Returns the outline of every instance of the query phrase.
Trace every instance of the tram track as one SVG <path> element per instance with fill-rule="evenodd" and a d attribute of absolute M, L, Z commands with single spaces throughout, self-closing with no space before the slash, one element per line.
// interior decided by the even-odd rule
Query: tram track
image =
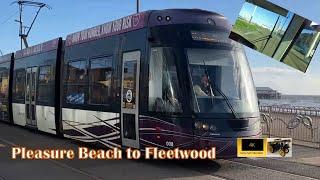
<path fill-rule="evenodd" d="M 77 168 L 75 168 L 64 163 L 54 160 L 49 159 L 48 161 L 56 165 L 57 166 L 67 169 L 68 169 L 74 172 L 85 176 L 91 179 L 96 180 L 102 180 L 101 178 L 93 175 Z M 12 147 L 19 147 L 21 146 L 17 144 L 8 140 L 4 139 L 0 137 L 0 141 L 1 141 L 6 144 L 11 146 Z M 0 175 L 0 180 L 4 180 L 5 179 L 1 178 L 1 177 Z"/>
<path fill-rule="evenodd" d="M 317 168 L 320 167 L 319 165 L 316 165 L 304 162 L 299 162 L 299 164 L 301 164 L 313 167 Z M 280 161 L 286 163 L 298 163 L 296 162 L 287 160 L 283 160 L 275 159 L 273 160 Z"/>
<path fill-rule="evenodd" d="M 201 180 L 201 179 L 234 180 L 249 180 L 253 179 L 266 180 L 274 179 L 287 180 L 289 179 L 296 180 L 304 179 L 309 180 L 319 180 L 320 167 L 302 164 L 300 163 L 287 161 L 280 159 L 263 159 L 259 158 L 255 159 L 250 159 L 245 158 L 241 159 L 234 159 L 226 160 L 220 159 L 212 161 L 194 161 L 190 160 L 186 161 L 183 160 L 167 161 L 156 160 L 152 161 L 148 160 L 134 161 L 124 160 L 120 164 L 118 160 L 113 162 L 109 161 L 104 162 L 100 161 L 90 161 L 80 164 L 82 161 L 77 162 L 59 161 L 52 160 L 51 162 L 61 169 L 61 171 L 67 171 L 74 176 L 81 175 L 82 178 L 99 180 L 102 179 L 107 179 L 105 176 L 107 172 L 114 171 L 118 168 L 125 166 L 132 168 L 135 167 L 141 167 L 134 170 L 142 173 L 144 169 L 151 169 L 156 171 L 150 171 L 149 175 L 150 179 L 173 179 L 190 179 L 195 178 Z M 79 144 L 73 144 L 66 141 L 44 136 L 35 135 L 31 133 L 27 133 L 24 129 L 16 129 L 12 132 L 12 128 L 8 126 L 8 128 L 4 127 L 0 135 L 0 143 L 7 145 L 1 150 L 10 152 L 10 146 L 26 145 L 28 146 L 47 147 L 49 144 L 58 147 L 70 148 L 77 147 Z M 97 174 L 97 170 L 90 168 L 90 166 L 100 169 L 106 169 Z M 7 135 L 5 134 L 9 132 L 15 134 L 15 136 Z M 134 177 L 140 177 L 140 173 L 136 173 Z M 306 150 L 301 148 L 300 152 L 304 152 Z M 36 142 L 44 142 L 40 144 Z M 5 157 L 9 161 L 9 157 Z M 178 171 L 180 175 L 176 175 Z M 107 164 L 112 166 L 105 165 Z"/>
<path fill-rule="evenodd" d="M 253 179 L 266 180 L 274 179 L 281 180 L 319 180 L 319 178 L 302 174 L 283 171 L 271 168 L 262 167 L 262 166 L 239 162 L 232 160 L 226 160 L 220 159 L 216 160 L 207 162 L 199 161 L 189 161 L 183 162 L 177 161 L 175 164 L 188 170 L 189 171 L 194 171 L 203 174 L 203 177 L 212 177 L 212 179 L 216 178 L 228 180 L 249 180 Z"/>
<path fill-rule="evenodd" d="M 312 176 L 307 176 L 295 173 L 285 172 L 287 171 L 282 171 L 274 169 L 264 167 L 250 164 L 246 163 L 239 162 L 231 160 L 224 160 L 220 159 L 222 160 L 216 160 L 222 162 L 227 162 L 235 164 L 242 166 L 246 166 L 252 168 L 260 169 L 261 170 L 285 175 L 288 179 L 293 177 L 295 179 L 314 180 L 319 180 L 319 178 L 311 177 Z M 232 178 L 221 176 L 224 178 L 232 179 Z"/>

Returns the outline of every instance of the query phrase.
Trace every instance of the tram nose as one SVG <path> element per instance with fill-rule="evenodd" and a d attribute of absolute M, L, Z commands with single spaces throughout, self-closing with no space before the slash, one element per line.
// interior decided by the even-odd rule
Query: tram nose
<path fill-rule="evenodd" d="M 245 119 L 209 119 L 195 120 L 194 125 L 194 147 L 200 149 L 209 149 L 213 147 L 217 148 L 216 149 L 216 158 L 232 158 L 237 157 L 237 138 L 248 137 L 259 138 L 261 134 L 261 127 L 259 118 L 247 118 Z"/>
<path fill-rule="evenodd" d="M 198 120 L 196 120 L 194 124 L 194 130 L 205 131 L 216 131 L 217 129 L 217 128 L 215 124 L 209 124 L 209 123 Z"/>
<path fill-rule="evenodd" d="M 245 118 L 241 119 L 196 119 L 194 122 L 194 127 L 193 127 L 195 136 L 196 135 L 201 136 L 211 137 L 210 136 L 218 137 L 220 136 L 234 138 L 247 136 L 256 136 L 256 135 L 261 133 L 261 123 L 259 118 Z"/>
<path fill-rule="evenodd" d="M 198 150 L 207 149 L 205 150 L 210 149 L 214 147 L 216 152 L 216 158 L 232 158 L 237 157 L 237 139 L 235 138 L 211 138 L 213 139 L 207 138 L 199 138 L 201 139 L 195 138 L 195 142 L 194 144 L 195 148 L 200 149 Z"/>

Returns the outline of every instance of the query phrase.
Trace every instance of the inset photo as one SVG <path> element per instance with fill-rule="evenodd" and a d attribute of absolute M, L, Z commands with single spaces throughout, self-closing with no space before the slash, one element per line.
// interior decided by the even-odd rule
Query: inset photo
<path fill-rule="evenodd" d="M 306 72 L 315 52 L 320 40 L 320 26 L 316 23 L 309 20 L 274 4 L 267 1 L 255 0 L 246 0 L 233 27 L 229 38 L 241 43 L 276 60 L 286 64 L 302 72 Z"/>
<path fill-rule="evenodd" d="M 292 157 L 292 138 L 267 138 L 267 157 Z"/>

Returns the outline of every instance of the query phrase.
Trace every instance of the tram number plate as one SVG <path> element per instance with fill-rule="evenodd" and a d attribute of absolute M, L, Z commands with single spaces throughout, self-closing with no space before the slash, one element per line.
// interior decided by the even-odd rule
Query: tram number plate
<path fill-rule="evenodd" d="M 171 141 L 166 141 L 166 146 L 169 147 L 173 147 L 174 145 L 175 144 Z"/>

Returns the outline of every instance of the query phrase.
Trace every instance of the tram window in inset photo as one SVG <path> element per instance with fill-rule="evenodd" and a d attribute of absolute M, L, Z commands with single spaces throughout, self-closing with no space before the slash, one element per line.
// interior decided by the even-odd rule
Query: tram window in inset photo
<path fill-rule="evenodd" d="M 320 40 L 320 27 L 318 24 L 274 4 L 267 1 L 253 0 L 246 0 L 234 25 L 230 34 L 229 38 L 241 43 L 276 60 L 286 64 L 302 72 L 306 72 Z"/>

